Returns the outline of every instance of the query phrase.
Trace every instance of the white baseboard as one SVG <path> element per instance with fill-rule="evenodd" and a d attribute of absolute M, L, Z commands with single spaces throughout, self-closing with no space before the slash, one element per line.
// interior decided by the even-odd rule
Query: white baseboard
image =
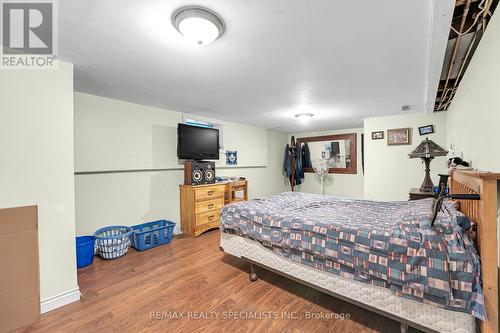
<path fill-rule="evenodd" d="M 80 298 L 80 293 L 79 288 L 74 288 L 76 289 L 70 290 L 65 292 L 48 298 L 41 301 L 41 313 L 43 314 L 63 306 L 79 300 Z"/>

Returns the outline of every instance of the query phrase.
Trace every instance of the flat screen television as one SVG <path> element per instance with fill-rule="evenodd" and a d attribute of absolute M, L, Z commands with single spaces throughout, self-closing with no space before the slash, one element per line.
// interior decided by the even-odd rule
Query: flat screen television
<path fill-rule="evenodd" d="M 178 142 L 177 143 L 177 155 L 179 159 L 189 159 L 200 160 L 204 159 L 215 160 L 219 160 L 219 129 L 207 128 L 179 123 L 177 131 Z"/>

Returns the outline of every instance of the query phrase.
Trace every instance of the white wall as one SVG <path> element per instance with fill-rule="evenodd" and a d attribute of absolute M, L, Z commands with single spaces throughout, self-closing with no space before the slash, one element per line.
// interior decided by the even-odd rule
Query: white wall
<path fill-rule="evenodd" d="M 317 132 L 312 132 L 293 134 L 296 138 L 340 134 L 357 133 L 357 174 L 329 174 L 324 177 L 324 194 L 351 198 L 363 198 L 363 177 L 361 151 L 361 135 L 363 131 L 362 127 L 357 129 L 353 129 L 337 130 Z M 314 173 L 305 173 L 305 177 L 302 184 L 296 187 L 298 191 L 321 194 L 321 187 L 320 178 Z"/>
<path fill-rule="evenodd" d="M 447 112 L 447 120 L 448 144 L 453 150 L 454 155 L 460 156 L 465 160 L 471 162 L 471 166 L 479 170 L 495 172 L 500 172 L 500 64 L 499 60 L 500 52 L 500 14 L 495 14 L 492 18 L 474 55 Z M 497 218 L 497 240 L 500 240 L 500 209 Z M 498 246 L 498 264 L 500 268 L 500 246 Z M 500 207 L 500 187 L 499 185 L 498 202 L 497 207 Z"/>
<path fill-rule="evenodd" d="M 182 162 L 175 158 L 177 145 L 177 124 L 182 122 L 183 117 L 182 113 L 81 93 L 75 93 L 75 168 L 77 172 L 94 171 L 153 169 L 177 169 L 182 168 Z M 210 120 L 223 126 L 223 138 L 225 149 L 238 151 L 238 166 L 267 166 L 267 129 L 258 127 L 216 120 Z M 225 166 L 225 160 L 216 161 L 216 166 Z"/>
<path fill-rule="evenodd" d="M 77 288 L 75 253 L 75 238 L 73 131 L 73 65 L 59 63 L 58 69 L 48 70 L 0 70 L 0 204 L 1 208 L 29 205 L 38 205 L 38 214 L 41 300 Z"/>
<path fill-rule="evenodd" d="M 462 80 L 447 113 L 448 147 L 453 146 L 455 156 L 462 156 L 467 161 L 471 161 L 474 168 L 483 170 L 500 172 L 500 49 L 500 14 L 496 14 L 492 18 L 482 39 Z"/>
<path fill-rule="evenodd" d="M 149 171 L 141 171 L 77 174 L 75 178 L 76 202 L 76 222 L 78 235 L 91 234 L 100 227 L 114 224 L 131 225 L 158 219 L 168 219 L 179 223 L 179 194 L 178 185 L 183 183 L 183 170 L 176 157 L 176 135 L 167 136 L 182 120 L 182 113 L 159 109 L 75 92 L 75 159 L 78 171 L 107 170 L 154 169 Z M 250 198 L 266 196 L 288 190 L 281 170 L 285 145 L 288 139 L 288 135 L 253 126 L 217 121 L 223 124 L 226 148 L 238 150 L 239 164 L 242 160 L 245 167 L 217 168 L 216 175 L 239 176 L 248 177 Z M 180 231 L 178 223 L 176 231 Z M 218 161 L 220 165 L 225 161 Z"/>
<path fill-rule="evenodd" d="M 395 200 L 407 200 L 410 188 L 417 188 L 421 186 L 425 174 L 422 159 L 409 159 L 407 155 L 427 137 L 446 149 L 446 112 L 438 113 L 415 113 L 384 117 L 368 118 L 364 120 L 365 146 L 365 162 L 364 195 L 365 199 L 388 201 Z M 402 128 L 410 127 L 412 134 L 411 145 L 387 146 L 387 129 Z M 431 176 L 434 184 L 438 184 L 438 173 L 446 173 L 448 156 L 435 158 L 431 163 Z M 419 136 L 418 127 L 433 124 L 436 133 L 424 136 Z M 375 131 L 384 131 L 384 140 L 371 140 L 371 133 Z"/>

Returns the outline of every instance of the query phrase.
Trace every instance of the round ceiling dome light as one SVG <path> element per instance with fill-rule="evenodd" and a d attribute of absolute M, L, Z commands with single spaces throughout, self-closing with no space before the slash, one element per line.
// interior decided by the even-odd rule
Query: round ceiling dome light
<path fill-rule="evenodd" d="M 309 119 L 313 117 L 314 115 L 311 113 L 297 113 L 299 114 L 295 114 L 295 117 L 299 119 Z"/>
<path fill-rule="evenodd" d="M 224 24 L 221 18 L 214 12 L 206 8 L 193 6 L 189 6 L 177 9 L 172 16 L 172 22 L 175 28 L 187 39 L 199 45 L 207 45 L 212 43 L 224 33 Z"/>

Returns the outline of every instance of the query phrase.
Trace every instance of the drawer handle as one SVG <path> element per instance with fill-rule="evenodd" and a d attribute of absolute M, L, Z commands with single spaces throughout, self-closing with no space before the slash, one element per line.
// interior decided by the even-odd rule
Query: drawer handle
<path fill-rule="evenodd" d="M 214 193 L 214 191 L 208 191 L 207 194 L 209 195 L 213 195 Z"/>
<path fill-rule="evenodd" d="M 214 216 L 211 216 L 207 219 L 210 221 L 212 221 L 214 218 Z"/>
<path fill-rule="evenodd" d="M 214 204 L 210 204 L 209 203 L 208 208 L 213 208 L 214 206 Z"/>

